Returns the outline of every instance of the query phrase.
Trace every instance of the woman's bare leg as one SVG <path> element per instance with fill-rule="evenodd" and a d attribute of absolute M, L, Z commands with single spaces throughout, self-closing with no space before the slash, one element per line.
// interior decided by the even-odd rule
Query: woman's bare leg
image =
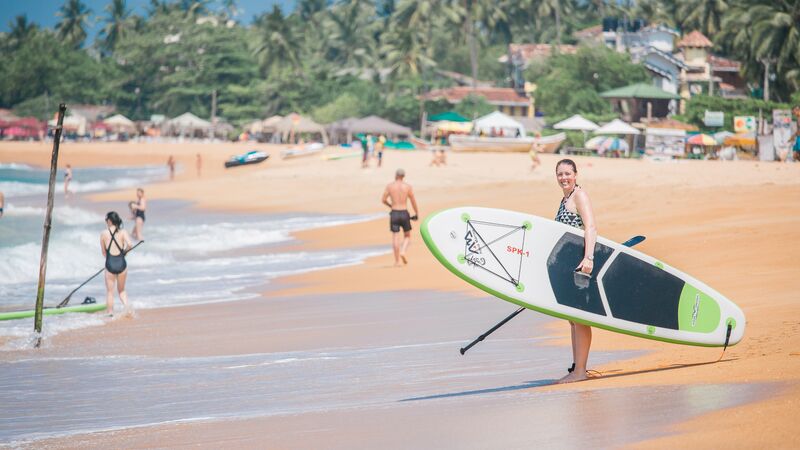
<path fill-rule="evenodd" d="M 114 290 L 115 279 L 115 275 L 107 271 L 105 271 L 106 298 L 106 314 L 113 314 Z"/>
<path fill-rule="evenodd" d="M 120 274 L 117 275 L 117 285 L 119 296 L 125 310 L 126 314 L 130 314 L 132 311 L 128 302 L 126 289 L 127 269 Z"/>
<path fill-rule="evenodd" d="M 573 338 L 572 342 L 575 367 L 574 371 L 559 380 L 558 383 L 568 383 L 587 379 L 586 368 L 591 344 L 592 336 L 591 327 L 577 323 L 572 325 L 573 333 Z"/>
<path fill-rule="evenodd" d="M 143 235 L 143 226 L 144 220 L 140 217 L 136 217 L 136 223 L 134 232 L 136 235 L 136 239 L 140 240 L 144 240 Z"/>

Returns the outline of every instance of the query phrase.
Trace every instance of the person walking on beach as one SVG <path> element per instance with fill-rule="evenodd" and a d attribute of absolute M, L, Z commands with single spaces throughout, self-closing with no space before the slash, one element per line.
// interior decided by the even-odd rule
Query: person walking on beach
<path fill-rule="evenodd" d="M 106 312 L 109 316 L 113 316 L 114 289 L 115 285 L 124 308 L 126 316 L 132 315 L 132 310 L 128 301 L 126 290 L 127 266 L 125 258 L 126 252 L 132 247 L 131 240 L 127 232 L 122 229 L 122 220 L 116 212 L 112 211 L 106 214 L 105 220 L 107 229 L 101 232 L 100 237 L 102 254 L 105 259 Z"/>
<path fill-rule="evenodd" d="M 575 271 L 590 277 L 593 269 L 594 251 L 597 233 L 591 202 L 588 195 L 577 183 L 577 168 L 575 162 L 569 159 L 561 159 L 556 166 L 556 175 L 557 181 L 563 192 L 563 196 L 555 220 L 562 223 L 584 230 L 584 257 L 576 267 Z M 570 321 L 573 359 L 573 366 L 568 370 L 569 374 L 558 380 L 558 384 L 580 381 L 587 379 L 586 368 L 592 337 L 591 327 Z"/>
<path fill-rule="evenodd" d="M 175 167 L 176 163 L 174 158 L 171 154 L 168 159 L 167 163 L 168 169 L 169 167 L 170 180 L 174 180 L 175 172 Z"/>
<path fill-rule="evenodd" d="M 0 218 L 2 218 L 5 205 L 4 199 L 4 195 L 2 191 L 0 191 Z"/>
<path fill-rule="evenodd" d="M 361 146 L 362 154 L 362 168 L 367 168 L 369 165 L 369 152 L 366 137 L 362 134 L 359 140 Z"/>
<path fill-rule="evenodd" d="M 536 131 L 535 137 L 536 139 L 533 144 L 529 152 L 529 157 L 530 155 L 532 165 L 531 167 L 531 171 L 535 170 L 541 163 L 538 154 L 542 150 L 543 146 L 540 141 L 541 137 L 541 133 Z"/>
<path fill-rule="evenodd" d="M 380 135 L 376 142 L 375 147 L 377 155 L 377 166 L 380 168 L 382 165 L 382 160 L 384 148 L 386 142 L 386 138 L 384 135 Z"/>
<path fill-rule="evenodd" d="M 69 189 L 69 185 L 73 177 L 72 173 L 72 169 L 70 164 L 67 164 L 66 167 L 64 177 L 64 191 L 65 197 L 69 197 L 69 196 L 71 192 Z"/>
<path fill-rule="evenodd" d="M 394 182 L 387 185 L 382 197 L 382 203 L 390 208 L 390 229 L 393 235 L 393 250 L 396 268 L 402 264 L 407 264 L 406 250 L 410 242 L 411 220 L 417 221 L 418 217 L 418 209 L 412 186 L 404 181 L 405 173 L 404 169 L 397 169 Z M 407 207 L 408 200 L 410 201 L 414 212 L 414 216 L 410 216 Z M 403 236 L 401 239 L 400 232 L 401 227 L 403 230 Z"/>
<path fill-rule="evenodd" d="M 201 177 L 202 163 L 202 158 L 200 153 L 196 153 L 196 166 L 197 174 L 198 178 Z"/>
<path fill-rule="evenodd" d="M 134 238 L 140 241 L 144 240 L 143 233 L 143 228 L 145 220 L 145 213 L 147 205 L 143 189 L 138 187 L 137 192 L 137 201 L 133 201 L 128 204 L 132 214 L 132 217 L 135 221 L 134 231 L 132 232 Z"/>

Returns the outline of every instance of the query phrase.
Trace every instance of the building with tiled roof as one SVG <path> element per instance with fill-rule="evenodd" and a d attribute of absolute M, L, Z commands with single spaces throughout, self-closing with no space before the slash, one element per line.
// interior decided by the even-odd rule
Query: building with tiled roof
<path fill-rule="evenodd" d="M 534 61 L 538 59 L 542 59 L 550 56 L 555 53 L 566 54 L 573 54 L 577 52 L 577 48 L 575 45 L 563 44 L 559 45 L 543 44 L 512 44 L 509 44 L 509 52 L 515 65 L 520 64 L 523 68 L 527 67 Z M 505 64 L 508 60 L 508 55 L 503 55 L 497 59 L 500 62 Z"/>
<path fill-rule="evenodd" d="M 602 42 L 603 32 L 602 25 L 597 25 L 573 32 L 573 35 L 578 41 L 583 42 Z"/>
<path fill-rule="evenodd" d="M 487 103 L 496 107 L 499 111 L 511 116 L 525 116 L 532 115 L 532 110 L 531 99 L 511 88 L 495 87 L 479 87 L 458 86 L 454 87 L 433 90 L 421 96 L 421 99 L 430 101 L 441 100 L 445 100 L 452 104 L 457 104 L 469 96 L 483 97 Z"/>
<path fill-rule="evenodd" d="M 698 30 L 694 30 L 680 40 L 677 45 L 680 48 L 709 48 L 713 47 L 713 43 L 704 35 Z"/>

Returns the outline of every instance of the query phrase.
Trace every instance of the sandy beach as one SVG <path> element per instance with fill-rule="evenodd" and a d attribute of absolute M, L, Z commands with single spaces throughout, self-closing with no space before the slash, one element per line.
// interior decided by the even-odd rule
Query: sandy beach
<path fill-rule="evenodd" d="M 600 235 L 619 242 L 639 233 L 648 237 L 639 249 L 695 276 L 736 302 L 748 317 L 746 337 L 720 357 L 721 349 L 670 345 L 595 329 L 589 366 L 602 374 L 586 382 L 555 386 L 548 382 L 561 376 L 569 358 L 569 330 L 566 323 L 527 311 L 463 357 L 457 350 L 515 309 L 514 305 L 489 297 L 451 274 L 429 254 L 415 227 L 406 267 L 393 269 L 391 253 L 368 258 L 366 263 L 279 278 L 255 300 L 142 310 L 136 318 L 58 334 L 44 349 L 0 352 L 0 364 L 54 357 L 134 357 L 165 361 L 176 359 L 228 358 L 245 365 L 254 354 L 330 354 L 339 359 L 365 349 L 364 364 L 377 364 L 400 391 L 388 392 L 383 385 L 366 380 L 319 386 L 319 396 L 333 396 L 342 389 L 343 406 L 280 413 L 124 427 L 89 433 L 64 435 L 19 445 L 35 448 L 253 448 L 513 448 L 590 446 L 652 448 L 795 448 L 800 446 L 793 418 L 800 407 L 800 300 L 796 294 L 799 242 L 793 235 L 800 225 L 800 165 L 756 162 L 682 161 L 669 162 L 577 157 L 578 181 L 591 194 Z M 294 233 L 295 240 L 275 248 L 276 253 L 375 247 L 386 249 L 390 242 L 386 210 L 380 203 L 381 192 L 399 166 L 405 169 L 418 197 L 421 218 L 436 210 L 461 205 L 506 208 L 552 218 L 562 195 L 552 172 L 559 155 L 541 155 L 543 165 L 533 172 L 526 154 L 449 154 L 446 167 L 430 167 L 428 151 L 388 151 L 382 168 L 361 169 L 357 157 L 326 161 L 317 156 L 280 160 L 280 146 L 220 143 L 149 144 L 131 143 L 63 143 L 58 165 L 72 164 L 77 177 L 85 167 L 163 165 L 174 154 L 180 169 L 175 180 L 144 185 L 150 202 L 184 201 L 198 211 L 238 214 L 373 214 L 379 219 Z M 48 168 L 51 148 L 47 143 L 0 143 L 0 163 L 21 163 Z M 420 365 L 418 374 L 430 374 L 428 385 L 403 385 L 402 365 L 382 365 L 376 349 Z M 265 163 L 225 170 L 223 160 L 252 148 L 264 149 L 273 155 Z M 540 363 L 553 374 L 543 378 L 525 374 L 538 363 L 525 348 L 534 338 L 560 359 Z M 90 201 L 124 205 L 134 194 L 131 189 L 90 194 Z M 195 172 L 195 154 L 204 158 L 201 177 Z M 236 382 L 262 383 L 260 379 L 234 378 Z M 412 354 L 399 346 L 420 346 Z M 636 431 L 626 425 L 638 419 Z M 330 147 L 325 154 L 345 152 Z M 497 367 L 514 367 L 499 374 Z"/>

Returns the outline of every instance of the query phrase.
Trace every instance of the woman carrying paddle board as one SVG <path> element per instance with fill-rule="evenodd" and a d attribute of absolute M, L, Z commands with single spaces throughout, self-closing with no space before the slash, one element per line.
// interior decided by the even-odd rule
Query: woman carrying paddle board
<path fill-rule="evenodd" d="M 114 289 L 116 284 L 120 299 L 125 309 L 126 315 L 131 315 L 132 311 L 129 305 L 125 288 L 127 275 L 127 266 L 125 255 L 132 245 L 130 237 L 126 231 L 122 229 L 122 220 L 116 212 L 112 211 L 107 213 L 105 221 L 107 226 L 106 230 L 102 231 L 100 236 L 102 253 L 105 260 L 106 312 L 109 316 L 113 316 Z"/>
<path fill-rule="evenodd" d="M 556 164 L 556 175 L 557 181 L 563 192 L 563 196 L 555 220 L 562 223 L 584 230 L 584 258 L 575 269 L 577 277 L 589 277 L 592 273 L 594 262 L 594 251 L 597 234 L 591 203 L 588 195 L 577 183 L 577 168 L 575 162 L 569 159 L 563 159 Z M 558 381 L 558 383 L 566 383 L 584 380 L 587 378 L 586 368 L 592 337 L 591 327 L 570 321 L 573 359 L 573 366 L 568 369 L 569 373 Z"/>

